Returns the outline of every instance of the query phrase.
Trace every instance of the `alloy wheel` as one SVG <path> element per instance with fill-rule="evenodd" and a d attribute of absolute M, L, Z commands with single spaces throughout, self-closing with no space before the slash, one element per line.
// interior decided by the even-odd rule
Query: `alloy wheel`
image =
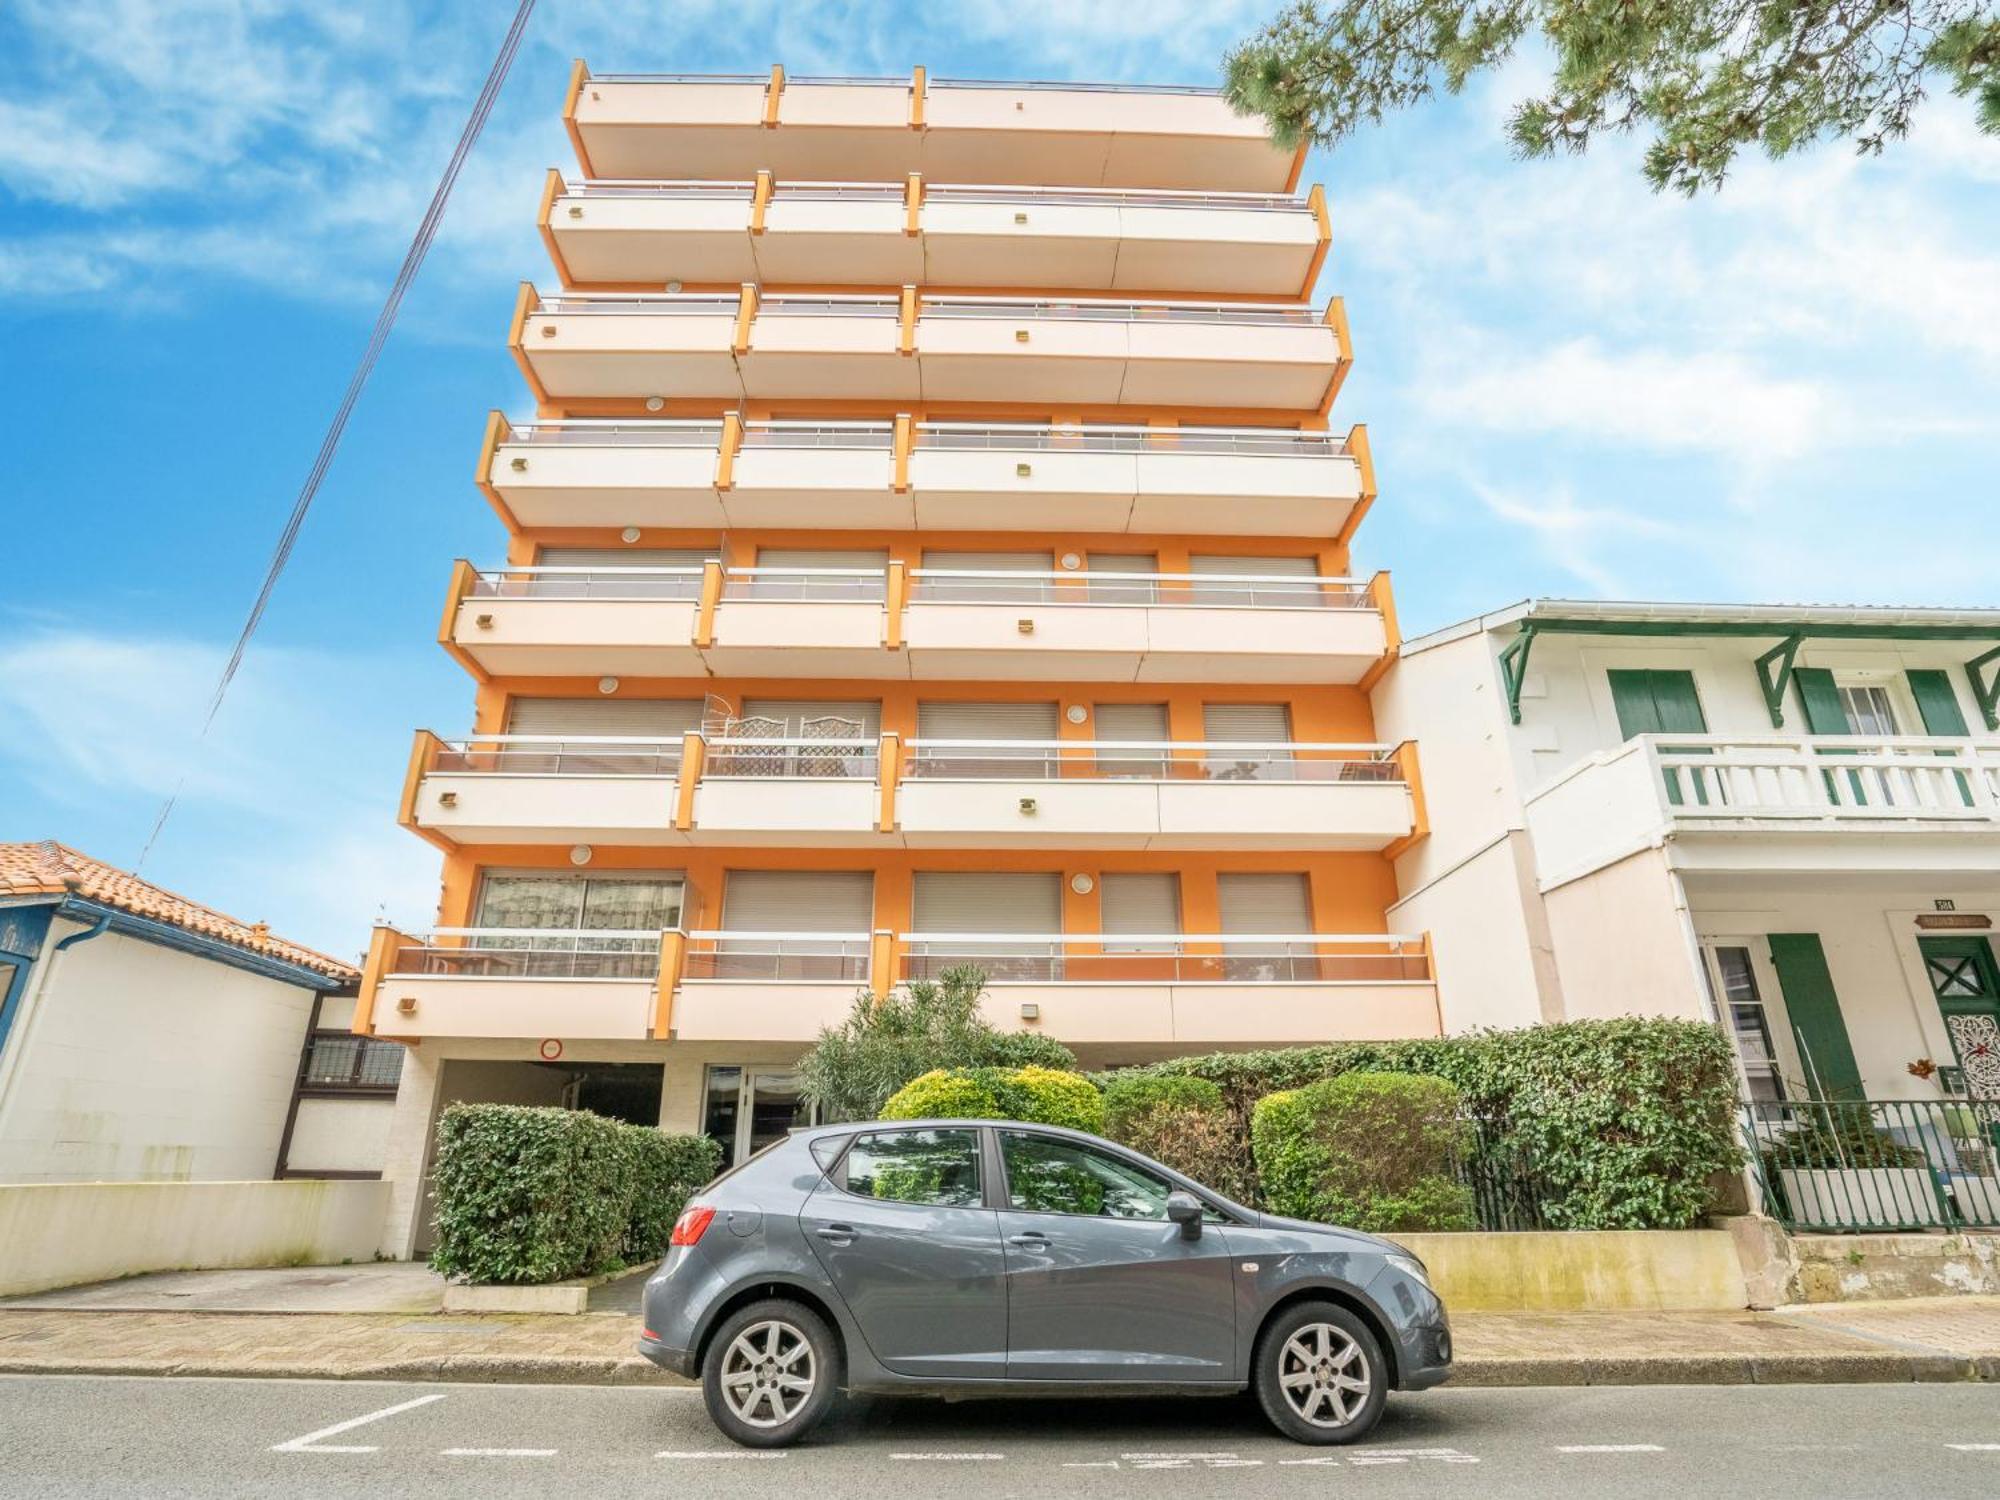
<path fill-rule="evenodd" d="M 1373 1378 L 1367 1359 L 1356 1342 L 1343 1329 L 1328 1323 L 1309 1323 L 1295 1331 L 1280 1349 L 1278 1377 L 1286 1402 L 1301 1419 L 1319 1428 L 1338 1428 L 1352 1421 L 1368 1400 Z"/>
<path fill-rule="evenodd" d="M 747 1424 L 761 1428 L 779 1427 L 794 1417 L 810 1398 L 816 1385 L 817 1369 L 811 1342 L 797 1326 L 774 1318 L 750 1325 L 733 1338 L 725 1354 L 720 1379 L 722 1394 L 732 1414 Z"/>

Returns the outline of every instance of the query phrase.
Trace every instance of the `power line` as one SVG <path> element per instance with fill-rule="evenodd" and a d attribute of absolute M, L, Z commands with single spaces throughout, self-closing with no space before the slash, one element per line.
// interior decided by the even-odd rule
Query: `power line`
<path fill-rule="evenodd" d="M 195 744 L 204 743 L 290 557 L 303 524 L 340 443 L 352 412 L 377 362 L 397 318 L 402 300 L 427 256 L 461 170 L 486 123 L 513 62 L 536 0 L 521 0 L 514 17 L 375 322 L 370 339 L 351 377 L 281 532 L 261 586 L 216 685 Z M 158 814 L 134 867 L 142 868 L 173 811 L 187 778 L 185 770 Z"/>

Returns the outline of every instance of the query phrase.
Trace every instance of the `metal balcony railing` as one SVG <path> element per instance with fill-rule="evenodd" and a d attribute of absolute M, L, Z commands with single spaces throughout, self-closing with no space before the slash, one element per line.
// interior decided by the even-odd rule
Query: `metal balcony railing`
<path fill-rule="evenodd" d="M 1312 209 L 1306 200 L 1289 194 L 1159 189 L 1091 189 L 1035 186 L 969 185 L 926 185 L 924 189 L 924 202 L 1006 203 L 1034 207 L 1084 206 L 1141 209 L 1210 209 L 1311 215 Z"/>
<path fill-rule="evenodd" d="M 953 967 L 975 966 L 994 984 L 1079 983 L 1141 983 L 1145 984 L 1258 983 L 1320 984 L 1428 981 L 1432 976 L 1423 938 L 1403 935 L 1090 934 L 914 933 L 903 936 L 902 979 L 934 979 Z"/>
<path fill-rule="evenodd" d="M 429 769 L 434 772 L 531 776 L 643 776 L 672 777 L 678 773 L 683 751 L 682 738 L 582 735 L 566 735 L 558 738 L 495 733 L 439 742 Z"/>
<path fill-rule="evenodd" d="M 735 319 L 740 303 L 740 294 L 583 292 L 571 291 L 553 291 L 538 295 L 539 313 L 572 315 L 645 314 L 701 316 Z"/>
<path fill-rule="evenodd" d="M 911 573 L 911 599 L 917 603 L 943 604 L 1052 605 L 1293 609 L 1367 609 L 1374 606 L 1366 583 L 1354 579 L 1312 576 L 1106 573 L 1039 571 L 915 569 Z"/>
<path fill-rule="evenodd" d="M 898 297 L 866 294 L 831 295 L 776 294 L 762 297 L 758 300 L 758 316 L 814 316 L 869 317 L 894 320 L 900 316 L 901 304 Z"/>
<path fill-rule="evenodd" d="M 870 935 L 715 930 L 689 932 L 682 978 L 697 981 L 795 982 L 864 982 L 869 978 Z"/>
<path fill-rule="evenodd" d="M 880 742 L 878 738 L 704 736 L 703 779 L 875 780 L 878 774 Z"/>
<path fill-rule="evenodd" d="M 986 781 L 1057 780 L 1077 778 L 1170 781 L 1174 782 L 1397 783 L 1403 779 L 1393 746 L 1298 742 L 1242 743 L 1123 741 L 944 740 L 919 738 L 909 741 L 902 774 L 909 779 Z"/>
<path fill-rule="evenodd" d="M 659 931 L 612 929 L 465 928 L 441 927 L 421 936 L 421 943 L 400 949 L 393 972 L 395 976 L 455 979 L 652 979 L 658 975 L 661 935 Z"/>
<path fill-rule="evenodd" d="M 535 567 L 477 571 L 471 591 L 471 597 L 532 598 L 559 600 L 698 600 L 703 576 L 701 568 L 611 567 Z"/>
<path fill-rule="evenodd" d="M 828 423 L 771 421 L 748 423 L 743 426 L 741 442 L 742 448 L 829 449 L 854 449 L 889 452 L 894 446 L 894 425 L 886 422 L 834 422 Z"/>
<path fill-rule="evenodd" d="M 859 603 L 881 603 L 887 599 L 887 572 L 881 569 L 751 567 L 727 569 L 722 592 L 723 601 Z"/>
<path fill-rule="evenodd" d="M 1045 319 L 1108 322 L 1174 322 L 1229 325 L 1316 327 L 1324 323 L 1321 311 L 1295 304 L 1095 299 L 1046 299 L 946 296 L 921 299 L 918 319 L 939 318 Z"/>
<path fill-rule="evenodd" d="M 1345 435 L 1269 428 L 1154 428 L 1127 425 L 1095 424 L 1062 427 L 1026 424 L 918 423 L 914 432 L 914 448 L 940 450 L 1169 454 L 1179 453 L 1324 459 L 1348 456 Z"/>
<path fill-rule="evenodd" d="M 511 444 L 597 446 L 648 446 L 713 448 L 719 445 L 724 427 L 717 421 L 661 419 L 640 421 L 596 419 L 567 419 L 563 420 L 511 424 L 507 440 Z"/>
<path fill-rule="evenodd" d="M 748 181 L 581 179 L 564 179 L 563 197 L 630 198 L 734 199 L 751 200 L 755 191 L 755 183 Z"/>

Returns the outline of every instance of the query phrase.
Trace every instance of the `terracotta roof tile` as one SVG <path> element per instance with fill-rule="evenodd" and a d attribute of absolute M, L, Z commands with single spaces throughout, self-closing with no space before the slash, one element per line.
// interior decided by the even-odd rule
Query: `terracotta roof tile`
<path fill-rule="evenodd" d="M 194 902 L 56 842 L 49 840 L 25 843 L 0 843 L 0 897 L 42 894 L 73 895 L 131 914 L 162 922 L 271 958 L 292 963 L 347 984 L 359 979 L 359 971 L 350 964 L 271 935 L 266 923 L 247 923 Z"/>

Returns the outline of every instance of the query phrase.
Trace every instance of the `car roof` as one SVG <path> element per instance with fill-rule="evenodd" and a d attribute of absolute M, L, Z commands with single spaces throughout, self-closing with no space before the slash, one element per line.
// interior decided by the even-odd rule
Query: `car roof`
<path fill-rule="evenodd" d="M 1018 1130 L 1030 1130 L 1087 1142 L 1118 1146 L 1106 1138 L 1071 1128 L 1035 1122 L 1003 1119 L 946 1117 L 934 1118 L 853 1121 L 795 1129 L 791 1134 L 805 1140 L 838 1138 L 860 1133 L 887 1130 L 991 1127 Z M 1123 1152 L 1131 1148 L 1117 1147 Z"/>

